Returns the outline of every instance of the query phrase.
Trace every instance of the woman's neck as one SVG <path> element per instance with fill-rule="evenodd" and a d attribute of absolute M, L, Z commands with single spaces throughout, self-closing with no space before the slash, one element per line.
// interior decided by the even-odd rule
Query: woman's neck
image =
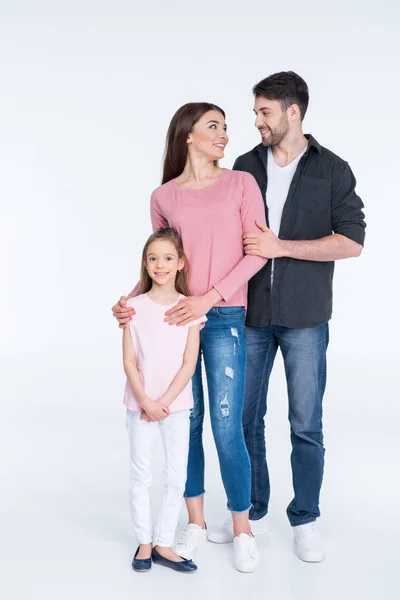
<path fill-rule="evenodd" d="M 222 170 L 214 164 L 214 161 L 206 159 L 205 157 L 193 155 L 192 156 L 188 155 L 187 161 L 183 172 L 175 179 L 178 184 L 200 183 L 206 181 L 217 179 L 220 175 Z"/>

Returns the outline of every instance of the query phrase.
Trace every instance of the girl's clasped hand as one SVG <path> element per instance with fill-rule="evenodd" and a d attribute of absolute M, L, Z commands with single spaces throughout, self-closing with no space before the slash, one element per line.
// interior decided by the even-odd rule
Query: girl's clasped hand
<path fill-rule="evenodd" d="M 163 406 L 160 402 L 156 402 L 149 400 L 148 404 L 144 405 L 141 412 L 141 419 L 150 422 L 156 422 L 160 421 L 164 419 L 170 415 L 170 411 L 167 406 Z"/>

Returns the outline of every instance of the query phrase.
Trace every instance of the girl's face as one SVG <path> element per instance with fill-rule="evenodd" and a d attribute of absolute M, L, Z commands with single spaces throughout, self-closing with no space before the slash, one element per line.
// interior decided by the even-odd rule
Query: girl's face
<path fill-rule="evenodd" d="M 213 110 L 204 114 L 201 118 L 194 126 L 188 137 L 187 142 L 189 146 L 189 151 L 199 156 L 201 156 L 214 161 L 224 158 L 224 151 L 229 139 L 226 131 L 227 129 L 224 117 L 220 112 Z"/>
<path fill-rule="evenodd" d="M 184 265 L 184 260 L 180 258 L 174 245 L 170 240 L 155 240 L 149 245 L 145 259 L 146 268 L 151 279 L 157 284 L 163 286 L 171 282 L 175 283 L 177 271 L 183 269 Z"/>

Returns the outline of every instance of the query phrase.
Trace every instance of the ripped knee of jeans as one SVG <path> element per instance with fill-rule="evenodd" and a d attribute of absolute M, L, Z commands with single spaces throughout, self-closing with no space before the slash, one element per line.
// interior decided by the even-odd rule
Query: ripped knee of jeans
<path fill-rule="evenodd" d="M 234 370 L 230 367 L 227 366 L 225 369 L 225 375 L 231 379 L 235 378 L 234 377 Z"/>
<path fill-rule="evenodd" d="M 229 410 L 228 393 L 226 393 L 224 397 L 221 401 L 220 403 L 220 407 L 223 419 L 224 418 L 229 417 Z"/>

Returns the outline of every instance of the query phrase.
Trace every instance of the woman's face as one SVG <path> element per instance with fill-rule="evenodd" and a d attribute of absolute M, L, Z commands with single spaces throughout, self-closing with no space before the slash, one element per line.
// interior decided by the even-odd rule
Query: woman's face
<path fill-rule="evenodd" d="M 224 158 L 224 151 L 229 139 L 226 130 L 227 129 L 224 117 L 220 112 L 213 110 L 204 114 L 198 122 L 194 126 L 188 137 L 187 144 L 188 142 L 189 152 L 193 153 L 198 156 L 201 156 L 214 161 Z"/>

